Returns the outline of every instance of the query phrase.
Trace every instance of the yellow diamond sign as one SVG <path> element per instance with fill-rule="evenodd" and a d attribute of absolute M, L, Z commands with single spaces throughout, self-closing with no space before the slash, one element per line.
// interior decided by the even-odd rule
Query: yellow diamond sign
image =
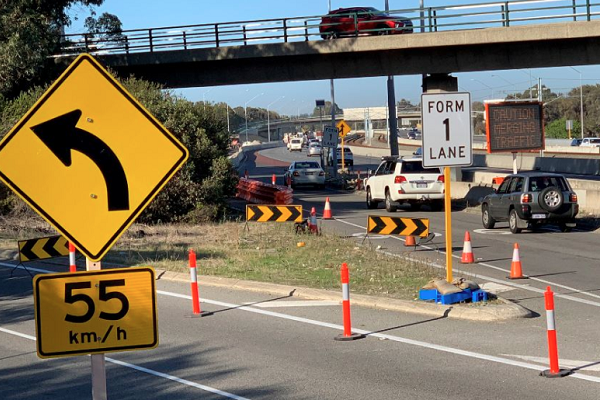
<path fill-rule="evenodd" d="M 350 126 L 346 122 L 345 120 L 341 120 L 336 126 L 338 129 L 339 133 L 339 137 L 345 137 L 351 130 Z"/>
<path fill-rule="evenodd" d="M 40 274 L 34 278 L 34 301 L 38 357 L 43 358 L 58 357 L 129 350 L 155 348 L 158 344 L 158 339 L 155 282 L 154 270 L 146 267 L 140 268 L 114 269 L 74 273 Z"/>
<path fill-rule="evenodd" d="M 6 136 L 0 143 L 0 179 L 4 182 L 87 256 L 93 260 L 99 260 L 130 225 L 188 158 L 188 150 L 169 132 L 96 61 L 85 53 L 77 58 Z"/>

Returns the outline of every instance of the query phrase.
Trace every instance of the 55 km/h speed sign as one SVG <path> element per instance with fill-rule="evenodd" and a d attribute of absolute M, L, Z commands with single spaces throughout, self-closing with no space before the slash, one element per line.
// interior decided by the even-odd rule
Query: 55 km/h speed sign
<path fill-rule="evenodd" d="M 101 270 L 89 272 L 37 275 L 34 280 L 35 317 L 38 354 L 40 358 L 47 358 L 153 348 L 158 345 L 158 339 L 154 269 L 140 268 Z"/>
<path fill-rule="evenodd" d="M 423 167 L 468 166 L 472 164 L 472 140 L 471 105 L 469 93 L 436 93 L 422 95 L 422 129 L 423 151 Z"/>

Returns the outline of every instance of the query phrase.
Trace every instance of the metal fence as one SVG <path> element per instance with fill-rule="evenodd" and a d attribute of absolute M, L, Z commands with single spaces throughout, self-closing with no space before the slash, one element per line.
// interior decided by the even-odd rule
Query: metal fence
<path fill-rule="evenodd" d="M 110 33 L 64 35 L 60 52 L 56 57 L 69 56 L 83 52 L 99 55 L 104 54 L 123 54 L 196 49 L 259 44 L 296 42 L 329 39 L 338 36 L 332 33 L 342 28 L 338 23 L 323 23 L 322 16 L 301 17 L 166 27 L 145 29 L 127 30 L 115 35 Z M 413 33 L 449 31 L 572 21 L 589 21 L 600 16 L 600 3 L 593 3 L 589 0 L 514 0 L 485 3 L 448 5 L 446 6 L 393 10 L 388 13 L 393 16 L 400 16 L 410 19 L 413 24 Z M 348 29 L 347 22 L 344 28 L 345 36 L 382 35 L 392 33 L 389 27 L 378 27 L 366 29 L 361 27 L 361 13 L 353 13 L 345 15 L 353 20 L 353 28 Z M 405 18 L 385 17 L 388 21 L 398 21 Z"/>

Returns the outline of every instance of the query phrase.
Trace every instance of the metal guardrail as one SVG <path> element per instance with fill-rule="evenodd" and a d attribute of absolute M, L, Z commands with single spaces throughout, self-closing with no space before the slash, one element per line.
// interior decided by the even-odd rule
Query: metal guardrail
<path fill-rule="evenodd" d="M 54 57 L 70 56 L 83 52 L 99 55 L 184 50 L 258 44 L 307 41 L 326 39 L 333 37 L 328 31 L 334 30 L 338 24 L 321 24 L 322 16 L 313 16 L 207 24 L 176 26 L 122 31 L 120 35 L 112 35 L 108 32 L 96 34 L 74 34 L 64 35 L 60 53 Z M 406 17 L 412 20 L 414 33 L 502 27 L 540 23 L 574 21 L 588 21 L 600 17 L 600 3 L 589 0 L 514 0 L 472 4 L 461 4 L 432 7 L 392 10 L 389 15 Z M 353 18 L 354 32 L 349 36 L 359 36 L 365 34 L 388 34 L 391 28 L 359 29 L 359 14 L 353 13 L 346 16 Z M 345 26 L 344 31 L 352 30 Z"/>

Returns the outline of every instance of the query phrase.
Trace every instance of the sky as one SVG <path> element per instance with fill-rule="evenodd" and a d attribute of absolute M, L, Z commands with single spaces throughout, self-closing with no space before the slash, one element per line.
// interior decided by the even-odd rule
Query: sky
<path fill-rule="evenodd" d="M 105 0 L 103 6 L 94 8 L 98 16 L 104 12 L 117 15 L 123 24 L 123 30 L 146 28 L 290 17 L 323 15 L 327 13 L 330 1 L 332 9 L 356 6 L 368 6 L 385 9 L 385 0 L 308 0 L 300 1 L 278 0 L 222 0 L 218 1 L 200 0 Z M 225 102 L 232 106 L 263 107 L 287 115 L 311 113 L 317 99 L 330 100 L 330 80 L 256 84 L 179 89 L 175 92 L 192 101 Z M 478 72 L 452 74 L 458 78 L 459 90 L 470 92 L 472 101 L 482 101 L 486 99 L 500 98 L 509 93 L 520 92 L 537 83 L 538 76 L 544 84 L 555 92 L 565 93 L 581 84 L 597 84 L 600 68 L 596 66 L 578 66 L 574 60 L 573 67 Z M 335 101 L 342 108 L 387 106 L 387 88 L 385 76 L 376 78 L 344 79 L 335 80 Z M 421 75 L 409 75 L 394 77 L 396 100 L 407 99 L 416 104 L 420 103 L 421 89 Z M 473 4 L 485 2 L 485 0 L 388 0 L 390 10 L 419 8 L 420 1 L 427 7 L 461 4 Z M 90 12 L 89 8 L 78 5 L 71 9 L 69 13 L 73 20 L 72 25 L 66 29 L 66 33 L 84 33 L 83 22 Z"/>

